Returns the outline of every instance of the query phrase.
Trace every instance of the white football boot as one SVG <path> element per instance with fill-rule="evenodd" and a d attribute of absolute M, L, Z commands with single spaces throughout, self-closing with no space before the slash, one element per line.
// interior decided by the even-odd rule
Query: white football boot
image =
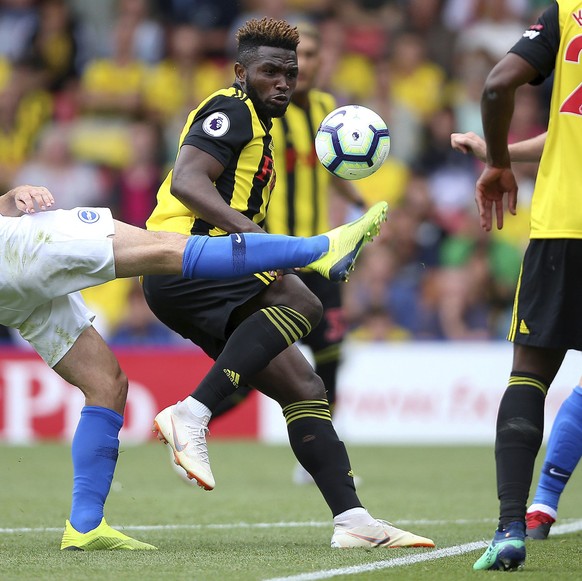
<path fill-rule="evenodd" d="M 215 486 L 215 481 L 210 466 L 206 438 L 210 416 L 199 417 L 191 414 L 186 406 L 179 403 L 168 407 L 158 413 L 154 420 L 153 430 L 159 440 L 171 446 L 175 463 L 184 469 L 188 478 L 196 481 L 200 487 L 206 490 L 212 490 Z"/>
<path fill-rule="evenodd" d="M 331 548 L 380 548 L 428 547 L 432 548 L 435 547 L 435 543 L 430 539 L 397 528 L 387 521 L 377 519 L 375 524 L 355 527 L 351 528 L 340 525 L 335 525 L 331 543 Z"/>

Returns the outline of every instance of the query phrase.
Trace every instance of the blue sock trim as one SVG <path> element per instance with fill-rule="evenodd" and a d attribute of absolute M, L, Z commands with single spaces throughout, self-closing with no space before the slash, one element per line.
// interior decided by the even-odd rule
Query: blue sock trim
<path fill-rule="evenodd" d="M 124 418 L 122 415 L 111 409 L 99 406 L 84 406 L 81 412 L 81 416 L 86 415 L 96 415 L 100 417 L 105 417 L 109 418 L 113 425 L 119 430 L 123 427 Z"/>
<path fill-rule="evenodd" d="M 209 240 L 209 237 L 201 236 L 190 236 L 186 244 L 183 257 L 182 268 L 182 273 L 185 278 L 194 278 L 194 273 L 195 273 L 198 260 L 207 240 Z"/>

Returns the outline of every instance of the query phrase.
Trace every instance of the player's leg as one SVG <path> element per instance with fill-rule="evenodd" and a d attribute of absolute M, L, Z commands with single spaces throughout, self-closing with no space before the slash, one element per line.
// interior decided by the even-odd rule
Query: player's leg
<path fill-rule="evenodd" d="M 526 535 L 530 538 L 543 540 L 547 538 L 551 525 L 556 521 L 559 499 L 569 479 L 582 456 L 582 379 L 569 396 L 562 404 L 556 417 L 550 433 L 546 454 L 540 478 L 532 504 L 528 509 L 526 516 Z"/>
<path fill-rule="evenodd" d="M 353 474 L 346 448 L 335 432 L 323 383 L 297 347 L 293 345 L 281 353 L 264 369 L 249 379 L 252 385 L 279 403 L 286 421 L 290 444 L 297 459 L 313 478 L 330 509 L 334 520 L 334 533 L 332 539 L 332 547 L 341 548 L 366 547 L 434 547 L 433 540 L 398 529 L 387 523 L 374 518 L 365 510 L 356 492 Z"/>
<path fill-rule="evenodd" d="M 235 328 L 215 364 L 192 395 L 213 411 L 225 397 L 235 393 L 239 383 L 245 383 L 246 379 L 267 366 L 269 362 L 285 349 L 311 332 L 321 319 L 322 307 L 318 298 L 310 292 L 298 277 L 293 275 L 285 275 L 283 279 L 271 285 L 236 310 L 231 318 L 231 323 Z M 224 372 L 225 368 L 232 371 L 238 378 L 234 380 Z"/>
<path fill-rule="evenodd" d="M 290 275 L 275 284 L 266 285 L 255 277 L 228 285 L 220 284 L 207 289 L 206 311 L 209 319 L 207 326 L 219 319 L 217 335 L 226 327 L 234 328 L 216 358 L 215 363 L 191 395 L 183 401 L 160 412 L 155 418 L 154 429 L 159 439 L 173 446 L 176 462 L 205 489 L 212 489 L 215 484 L 208 459 L 205 440 L 205 434 L 211 417 L 222 401 L 236 393 L 239 386 L 247 383 L 246 379 L 267 366 L 279 353 L 310 332 L 321 316 L 321 303 L 305 286 L 298 277 Z M 187 300 L 183 314 L 170 313 L 167 319 L 164 307 L 168 295 L 159 286 L 160 278 L 149 277 L 143 282 L 148 302 L 159 318 L 184 336 L 190 337 L 187 318 L 192 303 L 184 289 L 171 308 L 178 308 L 181 301 Z M 233 295 L 242 305 L 229 313 L 227 302 Z M 183 446 L 183 434 L 193 434 L 191 446 Z M 216 300 L 224 295 L 224 305 L 218 309 Z M 189 282 L 191 286 L 197 286 L 196 281 Z"/>
<path fill-rule="evenodd" d="M 301 342 L 310 348 L 313 357 L 316 373 L 323 381 L 333 418 L 338 373 L 341 360 L 341 346 L 345 336 L 347 328 L 343 314 L 341 300 L 342 286 L 333 283 L 314 273 L 302 273 L 301 278 L 306 285 L 321 301 L 323 306 L 323 313 L 320 323 Z M 301 485 L 314 483 L 312 477 L 299 463 L 294 469 L 293 478 L 294 483 Z M 356 481 L 360 481 L 359 476 Z"/>
<path fill-rule="evenodd" d="M 113 239 L 117 277 L 130 277 L 145 274 L 182 274 L 188 278 L 231 278 L 264 271 L 305 266 L 319 272 L 325 277 L 335 281 L 346 280 L 361 250 L 378 233 L 381 222 L 386 219 L 386 203 L 380 203 L 373 207 L 361 218 L 322 235 L 308 238 L 298 238 L 280 235 L 268 235 L 256 233 L 244 233 L 221 237 L 186 237 L 174 233 L 150 232 L 116 221 Z"/>
<path fill-rule="evenodd" d="M 89 550 L 112 549 L 145 550 L 156 549 L 151 545 L 135 540 L 109 527 L 104 519 L 103 508 L 110 489 L 117 461 L 119 443 L 118 436 L 123 423 L 123 413 L 127 392 L 128 382 L 115 357 L 98 333 L 91 327 L 87 327 L 81 334 L 66 355 L 54 366 L 54 370 L 69 383 L 78 387 L 85 395 L 85 404 L 72 442 L 73 486 L 71 513 L 67 522 L 61 546 L 62 550 Z"/>
<path fill-rule="evenodd" d="M 61 548 L 86 550 L 105 549 L 149 549 L 154 547 L 130 538 L 110 528 L 103 518 L 103 506 L 108 495 L 117 459 L 119 431 L 123 423 L 123 413 L 127 392 L 127 379 L 120 369 L 117 361 L 102 339 L 90 324 L 94 316 L 86 307 L 79 292 L 57 298 L 34 309 L 18 328 L 20 333 L 35 349 L 42 358 L 65 380 L 80 389 L 85 396 L 85 403 L 72 445 L 73 475 L 73 496 L 70 520 L 66 525 Z"/>
<path fill-rule="evenodd" d="M 211 278 L 215 279 L 230 278 L 280 268 L 303 266 L 319 258 L 329 250 L 329 240 L 324 236 L 309 238 L 296 238 L 255 233 L 237 234 L 221 237 L 194 236 L 190 237 L 176 233 L 147 231 L 116 220 L 113 241 L 117 277 L 137 276 L 141 274 L 182 274 L 188 278 Z"/>
<path fill-rule="evenodd" d="M 530 240 L 524 257 L 517 287 L 508 339 L 514 342 L 512 369 L 507 388 L 501 400 L 497 417 L 495 451 L 497 479 L 497 492 L 500 504 L 499 525 L 492 542 L 473 567 L 479 570 L 513 570 L 523 567 L 526 558 L 525 521 L 527 501 L 531 485 L 535 460 L 542 442 L 544 425 L 544 409 L 546 393 L 560 367 L 568 347 L 582 344 L 579 321 L 582 314 L 578 293 L 582 280 L 579 264 L 582 259 L 582 242 L 575 240 L 558 239 L 546 240 Z M 553 272 L 552 276 L 547 276 L 548 268 Z"/>
<path fill-rule="evenodd" d="M 508 385 L 500 404 L 497 418 L 495 451 L 497 478 L 497 489 L 500 506 L 499 525 L 494 538 L 487 550 L 474 565 L 474 569 L 502 569 L 513 570 L 521 567 L 525 560 L 525 523 L 526 505 L 531 485 L 536 457 L 542 442 L 544 423 L 544 408 L 547 391 L 564 358 L 565 350 L 545 349 L 515 344 L 512 370 Z"/>

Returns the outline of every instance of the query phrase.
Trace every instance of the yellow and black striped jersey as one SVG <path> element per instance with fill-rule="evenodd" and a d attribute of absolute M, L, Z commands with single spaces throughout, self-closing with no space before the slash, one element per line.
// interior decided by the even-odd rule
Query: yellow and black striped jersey
<path fill-rule="evenodd" d="M 275 178 L 273 164 L 272 139 L 269 131 L 271 127 L 260 120 L 249 97 L 236 84 L 227 89 L 222 89 L 212 94 L 190 113 L 180 136 L 179 147 L 189 145 L 200 149 L 211 155 L 224 166 L 224 170 L 214 183 L 224 202 L 259 225 L 263 224 Z M 162 230 L 190 234 L 223 235 L 224 231 L 204 221 L 172 195 L 170 190 L 172 175 L 171 170 L 157 192 L 157 204 L 146 224 L 149 230 Z"/>
<path fill-rule="evenodd" d="M 314 141 L 316 132 L 323 118 L 336 107 L 336 103 L 333 95 L 312 89 L 309 93 L 309 106 L 307 111 L 291 102 L 284 117 L 273 119 L 272 135 L 275 148 L 275 166 L 277 174 L 277 181 L 271 198 L 266 225 L 269 232 L 299 236 L 310 236 L 319 234 L 330 229 L 329 216 L 329 183 L 331 175 L 319 162 L 315 150 Z"/>

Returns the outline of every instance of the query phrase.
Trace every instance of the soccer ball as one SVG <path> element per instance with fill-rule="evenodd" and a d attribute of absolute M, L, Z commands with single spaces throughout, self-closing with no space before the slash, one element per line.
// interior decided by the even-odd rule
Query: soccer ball
<path fill-rule="evenodd" d="M 357 105 L 348 105 L 336 109 L 327 115 L 320 125 L 315 138 L 315 147 L 318 158 L 324 167 L 334 175 L 347 180 L 354 180 L 366 177 L 378 170 L 388 156 L 390 148 L 390 136 L 387 126 L 381 117 L 373 111 L 365 107 Z"/>

